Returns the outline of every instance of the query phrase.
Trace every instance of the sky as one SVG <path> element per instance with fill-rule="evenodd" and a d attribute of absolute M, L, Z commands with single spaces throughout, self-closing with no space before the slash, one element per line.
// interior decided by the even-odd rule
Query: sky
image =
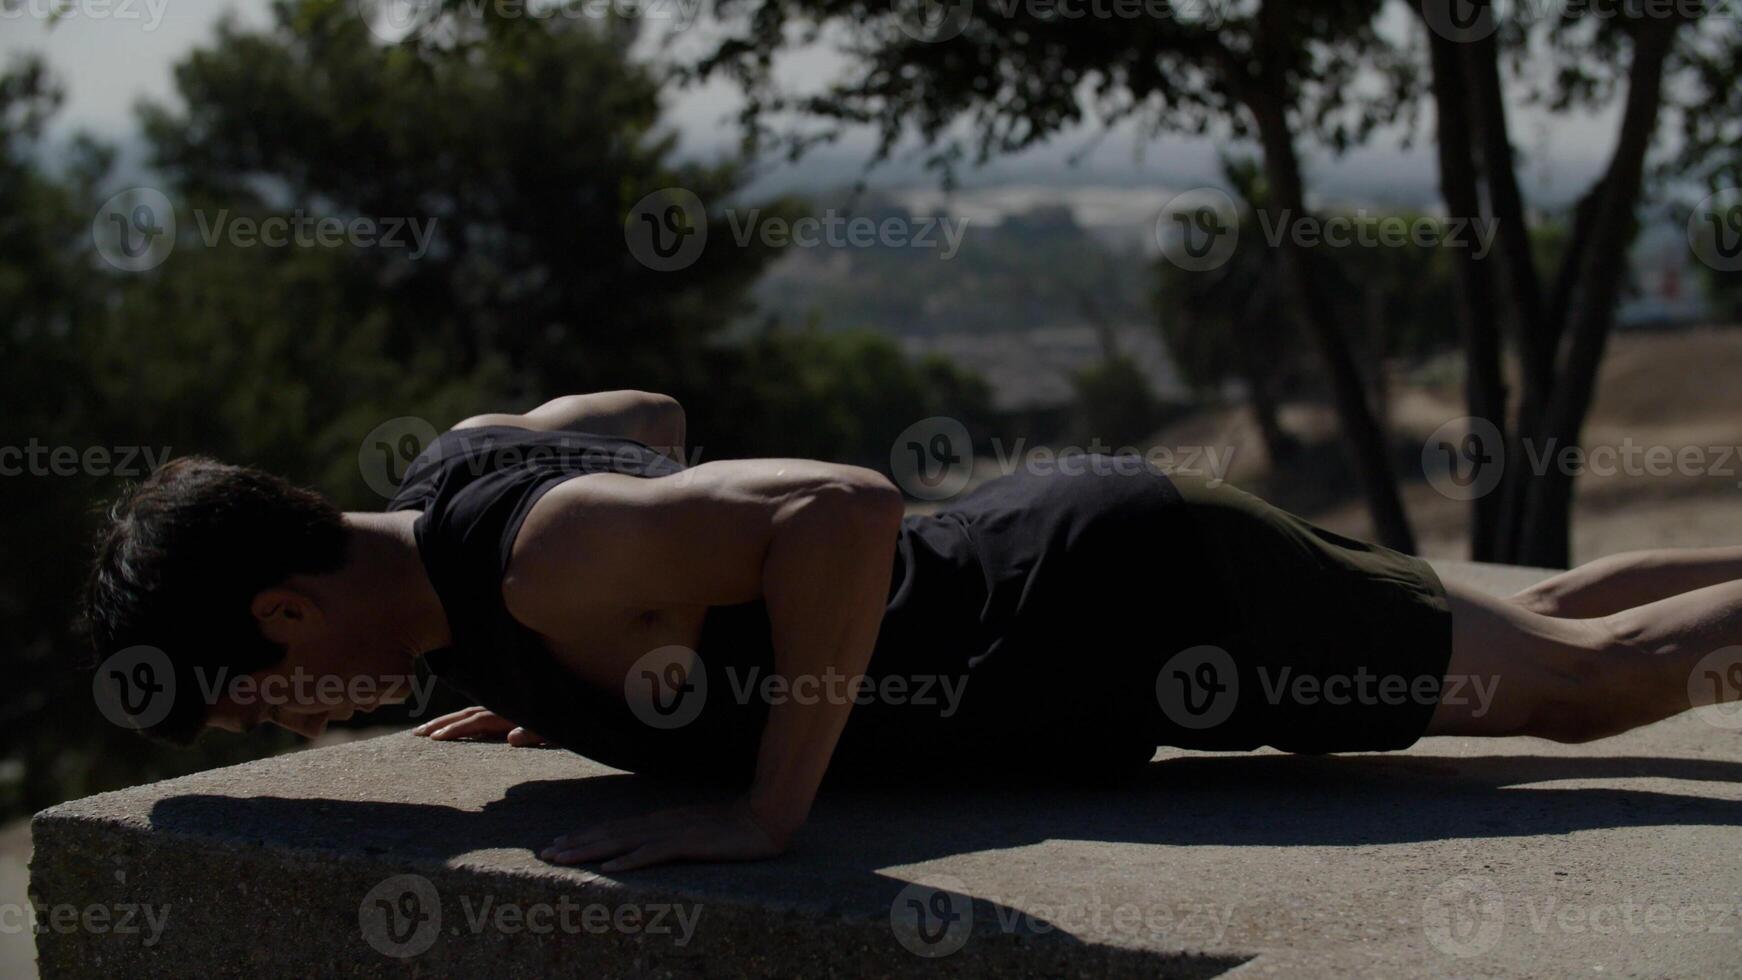
<path fill-rule="evenodd" d="M 194 47 L 208 39 L 217 20 L 228 11 L 246 25 L 264 25 L 268 19 L 269 0 L 0 0 L 0 54 L 41 53 L 66 83 L 70 94 L 55 131 L 62 137 L 81 129 L 126 148 L 136 145 L 134 107 L 141 99 L 174 101 L 171 67 Z M 1108 207 L 1106 189 L 1121 188 L 1158 193 L 1173 188 L 1214 181 L 1219 145 L 1209 140 L 1140 141 L 1127 128 L 1097 142 L 1093 129 L 1069 133 L 1034 151 L 1000 161 L 988 171 L 964 175 L 964 186 L 1013 188 L 1038 198 L 1057 193 L 1084 199 L 1083 208 Z M 1543 201 L 1562 201 L 1580 192 L 1602 165 L 1613 130 L 1613 118 L 1577 119 L 1552 118 L 1516 107 L 1514 135 L 1527 162 L 1520 175 L 1530 194 Z M 1309 160 L 1310 185 L 1334 201 L 1405 205 L 1430 203 L 1437 197 L 1431 146 L 1424 141 L 1407 153 L 1390 140 L 1339 158 Z M 737 100 L 729 86 L 718 84 L 670 95 L 666 120 L 681 136 L 680 153 L 709 158 L 730 151 L 736 132 L 728 118 Z M 763 167 L 751 193 L 827 189 L 857 178 L 871 146 L 868 135 L 798 164 Z M 782 64 L 784 77 L 825 78 L 841 60 L 830 50 L 811 50 Z M 936 181 L 913 164 L 897 164 L 873 173 L 872 187 L 932 187 Z M 58 5 L 70 6 L 70 13 L 51 25 L 45 12 Z M 1095 148 L 1073 167 L 1068 159 L 1092 144 Z"/>

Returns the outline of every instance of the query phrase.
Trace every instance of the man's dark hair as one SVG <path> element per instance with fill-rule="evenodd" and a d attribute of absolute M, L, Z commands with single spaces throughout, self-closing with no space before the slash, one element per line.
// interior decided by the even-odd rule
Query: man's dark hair
<path fill-rule="evenodd" d="M 84 622 L 99 660 L 136 645 L 161 649 L 173 671 L 173 702 L 166 718 L 143 728 L 147 734 L 186 744 L 194 739 L 206 722 L 210 708 L 200 683 L 215 685 L 222 669 L 232 677 L 268 668 L 282 661 L 288 651 L 262 636 L 250 607 L 256 594 L 295 575 L 336 571 L 344 562 L 349 534 L 340 512 L 323 497 L 270 474 L 201 457 L 184 457 L 167 463 L 112 504 L 97 537 L 94 563 L 86 588 Z"/>

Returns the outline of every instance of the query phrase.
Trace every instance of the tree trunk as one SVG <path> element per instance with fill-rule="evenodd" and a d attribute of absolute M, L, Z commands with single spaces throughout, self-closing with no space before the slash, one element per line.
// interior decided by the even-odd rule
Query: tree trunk
<path fill-rule="evenodd" d="M 1493 263 L 1477 256 L 1473 242 L 1454 250 L 1459 288 L 1457 312 L 1464 340 L 1466 410 L 1471 417 L 1490 421 L 1503 433 L 1507 431 L 1507 397 L 1501 365 L 1502 344 L 1498 322 Z M 1471 142 L 1469 72 L 1459 56 L 1460 44 L 1429 29 L 1433 92 L 1437 109 L 1437 137 L 1441 192 L 1450 216 L 1479 221 L 1482 217 L 1475 152 Z M 1470 554 L 1473 560 L 1486 561 L 1500 557 L 1499 532 L 1503 495 L 1491 492 L 1471 500 Z M 1507 447 L 1494 445 L 1487 451 L 1501 454 Z"/>
<path fill-rule="evenodd" d="M 1235 348 L 1241 374 L 1248 387 L 1250 407 L 1271 464 L 1275 466 L 1287 464 L 1299 456 L 1299 443 L 1280 425 L 1280 407 L 1275 388 L 1278 366 L 1275 359 L 1262 353 L 1259 328 L 1260 318 L 1274 316 L 1275 296 L 1268 283 L 1260 282 L 1250 294 L 1233 321 L 1237 332 Z"/>
<path fill-rule="evenodd" d="M 1494 495 L 1498 511 L 1489 552 L 1493 560 L 1514 561 L 1518 558 L 1531 461 L 1521 434 L 1538 432 L 1555 380 L 1555 355 L 1565 321 L 1545 309 L 1541 281 L 1529 235 L 1530 228 L 1517 179 L 1501 80 L 1498 39 L 1491 35 L 1461 46 L 1461 64 L 1468 82 L 1472 121 L 1480 139 L 1482 167 L 1507 294 L 1521 368 L 1521 386 L 1503 478 Z M 1504 433 L 1509 429 L 1497 419 Z"/>
<path fill-rule="evenodd" d="M 1594 392 L 1596 378 L 1606 346 L 1627 265 L 1627 252 L 1635 231 L 1635 208 L 1643 184 L 1644 160 L 1658 122 L 1665 60 L 1682 21 L 1671 18 L 1644 18 L 1634 36 L 1627 97 L 1619 137 L 1594 214 L 1589 241 L 1584 247 L 1565 354 L 1540 433 L 1537 453 L 1545 454 L 1578 444 Z M 1532 479 L 1525 514 L 1520 561 L 1551 567 L 1564 567 L 1570 559 L 1570 517 L 1574 474 L 1559 466 L 1550 466 Z"/>
<path fill-rule="evenodd" d="M 1402 505 L 1382 428 L 1371 407 L 1358 365 L 1324 288 L 1324 278 L 1314 275 L 1310 250 L 1285 232 L 1281 245 L 1281 259 L 1303 323 L 1315 341 L 1326 368 L 1347 449 L 1369 507 L 1378 540 L 1387 547 L 1413 553 L 1415 540 Z M 1282 224 L 1307 218 L 1299 163 L 1278 80 L 1271 76 L 1268 83 L 1245 88 L 1247 106 L 1254 114 L 1264 150 L 1264 168 L 1272 192 L 1269 204 Z"/>

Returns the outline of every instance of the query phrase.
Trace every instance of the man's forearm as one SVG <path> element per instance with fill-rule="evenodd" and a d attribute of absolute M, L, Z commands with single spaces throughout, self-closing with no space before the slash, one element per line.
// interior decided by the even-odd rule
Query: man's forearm
<path fill-rule="evenodd" d="M 836 488 L 805 502 L 782 525 L 770 545 L 764 571 L 764 598 L 770 618 L 776 669 L 789 686 L 808 676 L 821 697 L 787 698 L 771 707 L 761 743 L 749 801 L 756 819 L 782 843 L 804 822 L 853 705 L 852 690 L 833 698 L 834 687 L 818 683 L 829 671 L 851 679 L 861 677 L 868 666 L 885 607 L 901 514 L 901 498 L 892 488 L 870 487 Z"/>

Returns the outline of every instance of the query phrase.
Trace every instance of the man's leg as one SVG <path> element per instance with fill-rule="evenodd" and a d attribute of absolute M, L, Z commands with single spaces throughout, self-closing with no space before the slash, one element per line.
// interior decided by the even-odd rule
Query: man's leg
<path fill-rule="evenodd" d="M 1446 675 L 1465 678 L 1494 693 L 1489 703 L 1466 697 L 1444 700 L 1436 709 L 1426 734 L 1495 736 L 1528 735 L 1579 743 L 1616 734 L 1692 708 L 1690 679 L 1703 658 L 1718 650 L 1742 643 L 1742 580 L 1705 587 L 1599 617 L 1571 619 L 1543 616 L 1512 602 L 1456 585 L 1447 585 L 1453 623 L 1453 651 Z M 1703 687 L 1715 700 L 1732 701 L 1742 696 L 1729 677 L 1720 677 L 1716 686 Z"/>
<path fill-rule="evenodd" d="M 1742 580 L 1742 546 L 1689 549 L 1661 549 L 1617 554 L 1582 565 L 1523 590 L 1510 600 L 1540 614 L 1562 618 L 1588 618 L 1602 616 L 1719 583 Z"/>

